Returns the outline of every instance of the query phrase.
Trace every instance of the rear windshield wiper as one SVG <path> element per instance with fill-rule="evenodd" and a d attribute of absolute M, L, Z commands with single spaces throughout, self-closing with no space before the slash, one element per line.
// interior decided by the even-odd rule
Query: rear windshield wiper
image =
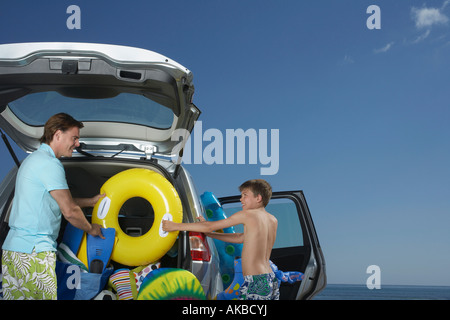
<path fill-rule="evenodd" d="M 79 144 L 81 145 L 75 148 L 77 152 L 85 156 L 89 157 L 93 157 L 95 156 L 87 152 L 82 150 L 82 144 Z"/>

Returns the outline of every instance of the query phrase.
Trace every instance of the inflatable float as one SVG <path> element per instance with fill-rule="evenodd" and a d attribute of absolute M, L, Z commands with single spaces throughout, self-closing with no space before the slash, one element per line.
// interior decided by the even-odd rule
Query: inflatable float
<path fill-rule="evenodd" d="M 177 239 L 178 232 L 163 232 L 162 227 L 162 220 L 181 222 L 183 213 L 180 198 L 174 187 L 168 180 L 158 173 L 147 169 L 136 168 L 123 171 L 115 175 L 105 182 L 99 192 L 107 195 L 95 205 L 92 217 L 92 223 L 100 224 L 104 228 L 115 228 L 117 240 L 111 255 L 111 260 L 127 266 L 137 266 L 146 265 L 152 262 L 157 261 L 169 251 Z M 138 237 L 133 237 L 126 234 L 120 227 L 118 218 L 120 209 L 126 201 L 135 197 L 145 198 L 152 206 L 154 210 L 154 221 L 152 226 L 146 234 Z"/>
<path fill-rule="evenodd" d="M 241 259 L 237 258 L 234 262 L 234 278 L 231 284 L 223 291 L 217 295 L 216 300 L 238 300 L 240 296 L 240 288 L 244 281 L 244 278 L 242 272 L 242 268 Z M 269 261 L 273 272 L 278 280 L 278 286 L 280 286 L 281 282 L 294 283 L 303 279 L 304 275 L 303 273 L 296 271 L 284 272 L 279 270 L 277 266 L 271 261 Z"/>
<path fill-rule="evenodd" d="M 140 289 L 141 285 L 148 274 L 157 269 L 161 267 L 160 262 L 156 262 L 146 266 L 142 266 L 135 268 L 131 270 L 124 268 L 118 269 L 110 276 L 108 284 L 109 289 L 115 292 L 117 296 L 117 300 L 136 300 L 138 293 Z"/>
<path fill-rule="evenodd" d="M 242 270 L 241 259 L 240 258 L 234 260 L 234 276 L 233 280 L 229 286 L 223 291 L 217 295 L 216 299 L 219 300 L 238 300 L 240 296 L 240 290 L 239 290 L 241 286 L 244 281 Z"/>
<path fill-rule="evenodd" d="M 144 280 L 141 285 L 138 293 L 137 300 L 205 300 L 205 295 L 202 286 L 196 277 L 191 273 L 186 270 L 174 268 L 161 268 L 151 272 Z"/>
<path fill-rule="evenodd" d="M 233 280 L 235 269 L 234 262 L 235 258 L 241 256 L 242 248 L 242 244 L 228 243 L 217 239 L 213 239 L 220 258 L 220 269 L 222 276 L 222 281 L 225 288 L 229 286 Z M 212 192 L 204 192 L 200 197 L 205 208 L 207 221 L 215 221 L 228 218 L 227 217 L 219 201 Z M 226 233 L 235 233 L 234 227 L 230 227 L 219 231 Z"/>

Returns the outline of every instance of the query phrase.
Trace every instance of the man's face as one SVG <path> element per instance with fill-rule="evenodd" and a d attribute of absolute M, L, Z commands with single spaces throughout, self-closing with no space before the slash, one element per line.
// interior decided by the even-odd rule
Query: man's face
<path fill-rule="evenodd" d="M 78 127 L 73 127 L 63 132 L 59 130 L 55 133 L 55 137 L 57 144 L 57 151 L 55 154 L 57 158 L 64 156 L 65 157 L 71 157 L 74 149 L 80 145 L 79 142 L 80 131 Z"/>

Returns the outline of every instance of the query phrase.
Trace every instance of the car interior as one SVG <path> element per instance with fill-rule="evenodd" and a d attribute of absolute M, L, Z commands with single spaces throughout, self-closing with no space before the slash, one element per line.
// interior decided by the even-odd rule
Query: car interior
<path fill-rule="evenodd" d="M 100 192 L 101 187 L 109 178 L 122 171 L 130 168 L 130 164 L 119 160 L 113 162 L 109 161 L 90 161 L 80 158 L 63 161 L 65 168 L 67 181 L 73 197 L 76 198 L 90 197 L 94 196 Z M 130 236 L 138 237 L 148 232 L 152 226 L 154 221 L 154 213 L 152 205 L 145 199 L 139 197 L 135 197 L 126 201 L 121 208 L 119 214 L 119 224 L 123 232 Z M 178 242 L 176 242 L 172 251 L 163 258 L 165 267 L 177 267 L 177 262 L 176 255 Z M 82 208 L 89 221 L 91 220 L 92 212 L 92 208 Z M 167 177 L 162 168 L 152 165 L 151 169 Z M 58 242 L 62 239 L 65 226 L 67 222 L 63 219 Z M 113 261 L 112 263 L 115 268 L 119 268 L 123 266 Z"/>

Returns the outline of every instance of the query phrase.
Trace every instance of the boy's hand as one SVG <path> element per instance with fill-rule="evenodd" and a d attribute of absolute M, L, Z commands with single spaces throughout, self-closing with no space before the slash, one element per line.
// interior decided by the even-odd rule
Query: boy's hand
<path fill-rule="evenodd" d="M 176 231 L 178 230 L 174 227 L 177 225 L 173 222 L 169 220 L 163 220 L 162 223 L 162 227 L 163 231 L 169 232 Z"/>

